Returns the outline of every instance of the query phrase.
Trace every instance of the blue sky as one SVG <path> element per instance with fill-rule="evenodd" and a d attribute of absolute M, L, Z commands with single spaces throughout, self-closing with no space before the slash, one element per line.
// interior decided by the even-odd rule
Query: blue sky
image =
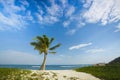
<path fill-rule="evenodd" d="M 0 0 L 0 54 L 0 64 L 40 64 L 42 63 L 43 55 L 39 55 L 39 53 L 33 49 L 33 48 L 30 44 L 30 43 L 35 36 L 45 34 L 50 37 L 54 37 L 55 41 L 53 45 L 59 42 L 63 45 L 62 46 L 56 50 L 58 54 L 52 55 L 53 54 L 48 55 L 47 64 L 92 64 L 102 62 L 108 62 L 117 57 L 120 56 L 120 4 L 119 6 L 120 1 L 118 0 L 85 0 L 11 0 L 7 1 L 3 0 Z"/>

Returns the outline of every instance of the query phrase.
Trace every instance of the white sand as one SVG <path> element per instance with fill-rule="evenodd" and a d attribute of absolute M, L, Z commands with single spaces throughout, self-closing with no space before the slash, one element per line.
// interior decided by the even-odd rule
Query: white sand
<path fill-rule="evenodd" d="M 81 72 L 77 72 L 73 70 L 50 70 L 42 71 L 32 70 L 32 72 L 38 74 L 36 75 L 40 75 L 36 77 L 39 79 L 38 77 L 41 76 L 43 77 L 39 80 L 46 80 L 46 79 L 51 80 L 100 80 L 100 79 L 95 77 L 90 74 L 85 73 Z M 42 79 L 42 78 L 43 78 L 44 79 Z"/>

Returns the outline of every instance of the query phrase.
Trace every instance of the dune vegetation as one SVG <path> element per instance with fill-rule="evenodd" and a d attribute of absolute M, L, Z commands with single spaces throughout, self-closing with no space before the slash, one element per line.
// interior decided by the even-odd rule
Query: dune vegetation
<path fill-rule="evenodd" d="M 100 80 L 100 79 L 93 76 L 89 74 L 78 72 L 77 72 L 73 70 L 43 70 L 45 71 L 41 70 L 27 70 L 8 68 L 0 68 L 0 80 Z"/>
<path fill-rule="evenodd" d="M 80 72 L 84 72 L 92 74 L 92 75 L 97 77 L 103 80 L 120 80 L 120 65 L 108 65 L 106 66 L 92 66 L 80 68 L 76 69 L 76 71 Z"/>
<path fill-rule="evenodd" d="M 18 69 L 12 68 L 0 68 L 0 80 L 58 80 L 58 74 L 54 72 L 50 71 L 41 71 L 31 70 L 33 71 L 29 70 Z M 62 75 L 64 76 L 61 76 L 63 80 L 67 80 L 65 79 L 70 80 L 78 80 L 78 78 L 76 77 L 67 77 L 66 75 Z"/>
<path fill-rule="evenodd" d="M 11 68 L 0 68 L 0 80 L 26 80 L 24 79 L 32 80 L 30 78 L 32 77 L 30 76 L 31 72 L 30 70 L 25 70 L 17 69 L 13 68 L 15 69 Z"/>

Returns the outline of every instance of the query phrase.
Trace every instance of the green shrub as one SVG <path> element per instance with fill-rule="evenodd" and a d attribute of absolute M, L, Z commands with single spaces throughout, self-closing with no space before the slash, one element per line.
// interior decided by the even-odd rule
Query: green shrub
<path fill-rule="evenodd" d="M 108 65 L 109 66 L 94 66 L 79 68 L 75 70 L 79 72 L 84 72 L 89 73 L 101 79 L 108 80 L 120 80 L 120 64 L 119 66 L 117 65 L 118 66 L 110 65 L 112 66 Z"/>
<path fill-rule="evenodd" d="M 26 78 L 24 77 L 28 75 L 32 72 L 29 70 L 24 70 L 11 68 L 0 68 L 0 80 L 23 80 L 23 78 Z"/>

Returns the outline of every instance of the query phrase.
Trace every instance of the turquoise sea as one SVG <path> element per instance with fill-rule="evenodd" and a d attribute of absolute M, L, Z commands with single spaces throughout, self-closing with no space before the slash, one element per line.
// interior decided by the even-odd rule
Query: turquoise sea
<path fill-rule="evenodd" d="M 81 64 L 77 65 L 46 65 L 46 70 L 68 70 L 77 68 L 81 67 L 90 66 L 90 64 Z M 35 70 L 39 70 L 40 66 L 41 65 L 0 65 L 0 68 L 13 68 L 26 69 Z"/>

